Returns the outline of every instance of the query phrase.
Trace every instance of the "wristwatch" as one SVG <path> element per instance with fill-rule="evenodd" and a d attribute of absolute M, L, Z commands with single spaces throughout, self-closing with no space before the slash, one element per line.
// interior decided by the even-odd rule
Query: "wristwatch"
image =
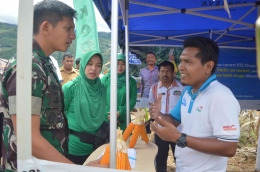
<path fill-rule="evenodd" d="M 176 141 L 176 145 L 180 147 L 181 148 L 187 147 L 186 146 L 186 134 L 185 133 L 181 133 L 181 137 Z"/>

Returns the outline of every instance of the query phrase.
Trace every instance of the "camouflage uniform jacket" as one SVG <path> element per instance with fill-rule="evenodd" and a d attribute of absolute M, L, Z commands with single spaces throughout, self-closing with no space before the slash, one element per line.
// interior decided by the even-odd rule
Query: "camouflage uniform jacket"
<path fill-rule="evenodd" d="M 46 57 L 37 42 L 33 41 L 32 73 L 32 93 L 31 97 L 32 101 L 32 105 L 27 106 L 31 108 L 32 114 L 39 115 L 40 117 L 40 131 L 42 136 L 62 154 L 66 156 L 68 147 L 68 126 L 64 111 L 64 101 L 62 89 L 53 65 L 49 57 Z M 16 113 L 16 56 L 14 56 L 8 63 L 5 69 L 1 86 L 0 101 L 3 108 L 4 115 L 3 132 L 2 136 L 3 146 L 2 150 L 3 152 L 3 171 L 17 171 L 17 156 L 16 137 L 14 134 L 14 130 L 12 120 L 12 115 Z"/>

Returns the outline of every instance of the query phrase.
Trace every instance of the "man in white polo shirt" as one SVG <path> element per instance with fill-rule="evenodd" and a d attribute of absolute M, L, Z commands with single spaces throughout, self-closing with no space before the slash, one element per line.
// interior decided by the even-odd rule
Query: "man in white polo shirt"
<path fill-rule="evenodd" d="M 176 142 L 176 148 L 175 152 L 176 162 L 176 172 L 188 172 L 193 171 L 197 172 L 206 171 L 222 172 L 226 171 L 228 157 L 234 156 L 236 152 L 238 140 L 240 135 L 240 130 L 238 117 L 240 113 L 240 107 L 238 102 L 230 90 L 216 80 L 216 75 L 214 74 L 218 60 L 219 49 L 216 43 L 210 39 L 202 37 L 191 37 L 183 42 L 184 49 L 180 57 L 180 61 L 179 70 L 181 74 L 181 84 L 187 85 L 177 104 L 172 110 L 169 115 L 163 115 L 159 112 L 162 106 L 160 102 L 163 96 L 159 95 L 156 103 L 152 104 L 150 108 L 150 116 L 156 120 L 150 125 L 157 135 L 164 140 Z M 181 133 L 175 128 L 180 124 L 181 126 Z M 164 127 L 158 127 L 159 124 Z"/>
<path fill-rule="evenodd" d="M 175 75 L 175 71 L 173 63 L 169 61 L 164 61 L 158 65 L 160 82 L 158 82 L 151 87 L 149 95 L 149 103 L 153 103 L 157 100 L 158 94 L 162 94 L 161 102 L 162 106 L 161 111 L 159 111 L 163 114 L 169 114 L 170 110 L 174 108 L 177 103 L 184 88 L 181 84 L 180 82 L 173 78 Z M 173 142 L 165 141 L 163 140 L 155 134 L 155 143 L 158 147 L 158 153 L 156 157 L 156 172 L 166 172 L 167 168 L 167 161 L 169 149 L 169 145 L 171 146 L 172 152 L 174 156 L 175 148 L 175 143 Z"/>

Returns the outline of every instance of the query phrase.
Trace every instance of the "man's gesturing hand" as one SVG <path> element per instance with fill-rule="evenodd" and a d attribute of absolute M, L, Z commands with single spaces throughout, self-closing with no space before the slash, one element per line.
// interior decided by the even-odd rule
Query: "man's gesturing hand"
<path fill-rule="evenodd" d="M 158 94 L 157 101 L 156 99 L 155 103 L 149 103 L 150 107 L 149 109 L 150 115 L 150 116 L 152 119 L 156 119 L 159 115 L 161 110 L 162 104 L 161 105 L 162 94 Z"/>
<path fill-rule="evenodd" d="M 161 116 L 159 116 L 155 121 L 151 123 L 151 127 L 155 134 L 156 134 L 163 140 L 168 141 L 175 142 L 180 138 L 181 134 L 176 128 L 176 127 L 167 121 L 161 118 Z"/>

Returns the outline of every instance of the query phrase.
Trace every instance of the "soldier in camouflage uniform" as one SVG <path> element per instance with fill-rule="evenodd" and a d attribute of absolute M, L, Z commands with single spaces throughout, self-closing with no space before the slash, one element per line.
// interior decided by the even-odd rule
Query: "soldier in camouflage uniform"
<path fill-rule="evenodd" d="M 51 161 L 67 163 L 73 163 L 68 159 L 66 158 L 68 151 L 68 125 L 64 110 L 64 101 L 63 94 L 60 83 L 56 74 L 54 66 L 49 56 L 55 51 L 66 51 L 75 38 L 73 17 L 75 17 L 76 11 L 67 5 L 57 0 L 44 0 L 34 6 L 33 47 L 32 57 L 27 57 L 32 59 L 32 94 L 31 96 L 32 104 L 25 108 L 31 107 L 32 117 L 32 155 L 37 158 Z M 16 133 L 16 57 L 14 56 L 8 63 L 2 76 L 3 78 L 1 86 L 0 99 L 0 105 L 4 114 L 4 120 L 2 137 L 3 149 L 2 147 L 3 157 L 3 170 L 7 172 L 12 172 L 17 171 L 17 145 L 15 133 Z M 109 165 L 99 165 L 100 160 L 88 162 L 88 166 L 107 167 Z"/>
<path fill-rule="evenodd" d="M 55 71 L 55 67 L 50 59 L 49 55 L 55 51 L 66 51 L 73 39 L 75 39 L 73 17 L 75 17 L 75 10 L 63 3 L 58 1 L 43 1 L 35 5 L 34 10 L 34 34 L 32 60 L 32 104 L 27 107 L 31 106 L 32 116 L 32 153 L 34 157 L 57 162 L 73 163 L 66 158 L 68 146 L 68 126 L 66 117 L 64 111 L 64 103 L 63 95 L 60 83 Z M 15 133 L 16 129 L 16 57 L 13 57 L 8 63 L 3 75 L 0 97 L 3 108 L 4 118 L 2 139 L 3 141 L 3 170 L 7 172 L 12 171 L 17 171 L 17 145 Z"/>

